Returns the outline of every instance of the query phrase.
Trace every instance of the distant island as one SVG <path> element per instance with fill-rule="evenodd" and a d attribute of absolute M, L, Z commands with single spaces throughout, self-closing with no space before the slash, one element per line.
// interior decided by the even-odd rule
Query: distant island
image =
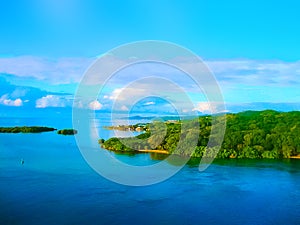
<path fill-rule="evenodd" d="M 61 130 L 58 130 L 57 133 L 63 135 L 73 135 L 78 133 L 78 131 L 74 129 L 65 129 Z"/>
<path fill-rule="evenodd" d="M 49 127 L 37 126 L 20 126 L 22 127 L 17 126 L 15 127 L 0 127 L 0 133 L 35 133 L 48 132 L 57 130 L 57 129 Z"/>
<path fill-rule="evenodd" d="M 287 158 L 300 158 L 300 111 L 284 112 L 279 112 L 272 110 L 266 110 L 264 111 L 247 111 L 235 114 L 226 114 L 226 130 L 223 142 L 220 150 L 217 155 L 217 158 L 249 158 L 253 159 L 262 158 L 274 159 Z M 184 120 L 176 122 L 164 122 L 166 129 L 166 135 L 159 138 L 159 133 L 151 136 L 150 124 L 144 124 L 142 129 L 143 133 L 135 137 L 119 138 L 113 137 L 106 140 L 100 139 L 99 144 L 105 149 L 118 152 L 158 152 L 166 154 L 175 154 L 184 156 L 199 157 L 203 157 L 204 153 L 206 157 L 210 157 L 210 153 L 213 153 L 217 149 L 207 147 L 211 132 L 212 120 L 212 116 L 200 116 L 199 118 Z M 200 124 L 198 142 L 192 153 L 188 148 L 189 146 L 178 148 L 177 147 L 181 135 L 184 135 L 186 143 L 189 143 L 189 138 L 194 138 L 193 133 L 196 129 L 193 129 L 195 123 Z M 135 129 L 141 125 L 133 125 L 131 126 L 110 127 L 110 129 L 122 129 L 126 130 Z M 181 126 L 190 127 L 185 133 L 181 133 Z M 212 140 L 215 138 L 213 133 L 211 136 Z M 218 116 L 216 118 L 218 122 Z"/>
<path fill-rule="evenodd" d="M 0 133 L 34 133 L 49 132 L 58 130 L 56 128 L 40 126 L 17 126 L 15 127 L 0 127 Z M 73 135 L 78 133 L 78 131 L 74 129 L 63 129 L 57 131 L 58 134 L 67 135 Z"/>

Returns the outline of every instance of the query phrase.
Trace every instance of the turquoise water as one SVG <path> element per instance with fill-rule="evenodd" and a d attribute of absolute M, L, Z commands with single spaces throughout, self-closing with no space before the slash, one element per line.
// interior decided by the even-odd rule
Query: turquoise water
<path fill-rule="evenodd" d="M 123 186 L 104 179 L 90 168 L 81 156 L 73 136 L 60 136 L 53 132 L 38 134 L 0 134 L 0 224 L 127 224 L 261 224 L 300 224 L 300 161 L 296 160 L 277 161 L 241 160 L 218 160 L 204 172 L 199 172 L 197 167 L 187 166 L 171 178 L 159 184 L 145 187 L 135 187 Z M 63 119 L 30 118 L 25 119 L 13 118 L 0 120 L 2 125 L 44 125 L 62 128 L 71 126 L 70 121 Z M 155 163 L 149 154 L 139 154 L 134 156 L 122 155 L 115 155 L 118 159 L 132 164 Z M 110 131 L 103 131 L 106 138 L 111 135 Z M 20 164 L 20 159 L 24 159 L 24 165 Z"/>

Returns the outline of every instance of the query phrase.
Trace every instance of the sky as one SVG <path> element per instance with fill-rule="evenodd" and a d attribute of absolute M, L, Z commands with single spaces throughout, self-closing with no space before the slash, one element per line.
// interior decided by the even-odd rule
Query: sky
<path fill-rule="evenodd" d="M 214 74 L 222 91 L 228 111 L 272 107 L 280 110 L 293 109 L 300 110 L 300 43 L 300 31 L 299 16 L 300 2 L 296 0 L 277 1 L 273 0 L 260 1 L 256 0 L 249 1 L 231 0 L 222 1 L 212 0 L 185 1 L 173 0 L 134 1 L 60 0 L 27 0 L 0 1 L 0 105 L 2 111 L 14 107 L 29 109 L 56 107 L 72 107 L 74 94 L 85 71 L 100 56 L 119 45 L 142 40 L 160 40 L 175 43 L 192 51 L 204 60 Z M 98 99 L 86 105 L 92 109 L 106 110 L 113 95 L 125 84 L 124 80 L 107 87 L 106 98 Z M 154 98 L 140 104 L 146 107 L 135 107 L 141 110 L 153 111 L 166 102 Z M 207 112 L 208 105 L 203 100 L 190 92 L 197 111 Z M 120 109 L 128 108 L 124 102 Z M 185 80 L 180 84 L 185 87 Z"/>

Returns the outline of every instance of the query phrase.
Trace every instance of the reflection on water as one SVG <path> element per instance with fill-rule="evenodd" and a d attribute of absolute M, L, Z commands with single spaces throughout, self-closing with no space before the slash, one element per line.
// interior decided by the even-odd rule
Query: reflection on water
<path fill-rule="evenodd" d="M 166 160 L 164 159 L 168 158 L 169 155 L 157 153 L 151 153 L 149 154 L 151 159 L 154 160 Z"/>

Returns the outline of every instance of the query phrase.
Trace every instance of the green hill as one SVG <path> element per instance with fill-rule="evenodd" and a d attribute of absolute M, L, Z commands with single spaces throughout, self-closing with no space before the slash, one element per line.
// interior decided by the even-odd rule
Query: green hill
<path fill-rule="evenodd" d="M 220 150 L 216 158 L 288 158 L 292 156 L 300 155 L 300 112 L 296 111 L 290 112 L 279 112 L 271 110 L 263 111 L 247 111 L 235 114 L 226 114 L 226 129 L 224 139 Z M 114 137 L 100 143 L 103 148 L 115 151 L 128 151 L 133 152 L 142 149 L 152 149 L 165 150 L 171 153 L 173 152 L 180 155 L 188 155 L 194 157 L 202 157 L 206 150 L 215 150 L 207 147 L 211 132 L 212 116 L 202 116 L 196 119 L 182 121 L 179 123 L 165 123 L 159 128 L 154 129 L 151 137 L 151 127 L 154 124 L 148 124 L 150 130 L 134 138 L 123 138 L 119 139 Z M 191 150 L 188 145 L 181 144 L 181 148 L 177 148 L 181 136 L 185 136 L 185 143 L 192 143 L 195 137 L 192 133 L 197 133 L 198 139 L 196 147 Z M 182 134 L 181 127 L 188 127 Z M 199 120 L 199 126 L 196 126 L 197 132 L 195 132 L 195 125 Z M 212 134 L 212 139 L 214 138 L 214 134 Z M 162 127 L 166 127 L 165 131 Z"/>

